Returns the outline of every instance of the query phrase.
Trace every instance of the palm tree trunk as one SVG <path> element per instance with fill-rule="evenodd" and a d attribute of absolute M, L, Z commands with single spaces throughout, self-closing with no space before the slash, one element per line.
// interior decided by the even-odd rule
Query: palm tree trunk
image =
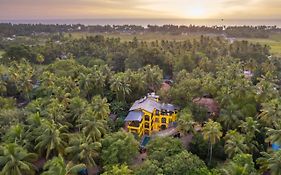
<path fill-rule="evenodd" d="M 212 157 L 212 145 L 210 141 L 210 154 L 209 165 L 211 165 Z"/>

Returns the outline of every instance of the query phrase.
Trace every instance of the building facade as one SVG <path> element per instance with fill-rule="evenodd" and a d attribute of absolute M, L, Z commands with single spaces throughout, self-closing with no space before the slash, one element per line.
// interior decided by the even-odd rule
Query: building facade
<path fill-rule="evenodd" d="M 167 104 L 161 103 L 159 101 L 159 96 L 155 95 L 155 93 L 150 93 L 152 94 L 149 94 L 145 97 L 135 102 L 130 109 L 128 114 L 125 120 L 128 131 L 139 136 L 146 135 L 150 135 L 154 132 L 155 132 L 166 129 L 170 126 L 172 122 L 175 122 L 177 113 L 177 110 L 175 106 L 171 104 Z"/>

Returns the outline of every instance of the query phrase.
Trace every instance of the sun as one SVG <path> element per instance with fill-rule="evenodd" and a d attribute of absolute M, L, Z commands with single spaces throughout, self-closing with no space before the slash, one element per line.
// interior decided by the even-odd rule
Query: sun
<path fill-rule="evenodd" d="M 208 17 L 207 10 L 205 8 L 198 6 L 194 6 L 196 7 L 190 7 L 186 13 L 186 17 L 193 18 L 206 18 Z"/>

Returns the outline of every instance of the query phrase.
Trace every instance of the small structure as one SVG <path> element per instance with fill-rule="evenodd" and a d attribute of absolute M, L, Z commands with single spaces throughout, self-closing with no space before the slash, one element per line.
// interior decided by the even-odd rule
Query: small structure
<path fill-rule="evenodd" d="M 152 133 L 153 132 L 163 130 L 167 128 L 168 128 L 169 124 L 175 121 L 176 119 L 177 109 L 174 105 L 170 104 L 161 104 L 159 101 L 159 96 L 154 93 L 150 93 L 152 94 L 149 94 L 145 97 L 141 99 L 134 102 L 134 103 L 130 109 L 128 114 L 125 120 L 128 132 L 134 133 L 135 134 L 141 137 L 141 136 L 146 135 L 151 135 Z"/>
<path fill-rule="evenodd" d="M 164 81 L 161 85 L 161 86 L 160 90 L 164 92 L 168 92 L 170 90 L 171 86 L 171 85 L 165 82 Z"/>
<path fill-rule="evenodd" d="M 220 108 L 219 110 L 219 105 L 213 98 L 207 97 L 200 97 L 193 99 L 193 103 L 194 103 L 199 106 L 204 107 L 206 108 L 210 117 L 214 116 L 218 116 L 219 114 Z"/>
<path fill-rule="evenodd" d="M 249 70 L 244 70 L 243 73 L 246 79 L 247 78 L 249 79 L 253 77 L 253 73 Z"/>

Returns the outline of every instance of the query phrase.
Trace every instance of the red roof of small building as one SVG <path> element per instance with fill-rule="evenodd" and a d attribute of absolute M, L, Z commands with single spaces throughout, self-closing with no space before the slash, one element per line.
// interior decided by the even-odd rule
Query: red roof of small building
<path fill-rule="evenodd" d="M 213 98 L 199 97 L 194 99 L 193 98 L 193 103 L 194 103 L 200 106 L 205 107 L 207 108 L 208 112 L 213 113 L 217 116 L 219 115 L 219 110 L 220 112 L 219 105 Z"/>

